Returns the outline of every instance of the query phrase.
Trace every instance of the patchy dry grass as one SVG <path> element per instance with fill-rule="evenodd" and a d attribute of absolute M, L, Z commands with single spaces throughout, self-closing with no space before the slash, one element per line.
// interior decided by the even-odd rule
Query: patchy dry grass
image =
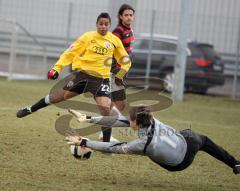
<path fill-rule="evenodd" d="M 63 137 L 57 133 L 54 127 L 55 121 L 58 117 L 67 112 L 54 106 L 49 107 L 23 119 L 17 119 L 15 116 L 16 110 L 21 107 L 33 103 L 49 92 L 49 89 L 53 86 L 54 82 L 44 81 L 31 81 L 25 82 L 17 81 L 9 82 L 3 79 L 0 79 L 0 152 L 0 190 L 85 190 L 139 190 L 218 190 L 239 190 L 240 186 L 239 176 L 235 176 L 228 167 L 204 153 L 199 153 L 196 158 L 192 166 L 184 171 L 175 173 L 168 172 L 152 162 L 146 157 L 123 155 L 117 155 L 111 156 L 95 152 L 90 160 L 86 161 L 79 161 L 74 159 L 69 152 L 69 148 L 65 143 Z M 240 102 L 231 100 L 224 97 L 218 97 L 204 96 L 188 94 L 185 98 L 184 102 L 174 104 L 168 109 L 159 112 L 155 112 L 155 116 L 178 129 L 189 128 L 208 135 L 217 143 L 225 148 L 236 157 L 240 158 L 239 148 L 240 144 Z M 114 129 L 114 136 L 121 140 L 131 140 L 137 136 L 133 133 L 123 133 L 129 130 L 119 129 Z M 97 138 L 98 133 L 90 137 Z"/>

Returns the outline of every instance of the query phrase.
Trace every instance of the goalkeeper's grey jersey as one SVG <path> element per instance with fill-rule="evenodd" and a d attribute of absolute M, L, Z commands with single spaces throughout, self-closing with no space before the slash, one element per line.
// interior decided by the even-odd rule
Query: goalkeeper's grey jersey
<path fill-rule="evenodd" d="M 89 140 L 87 141 L 86 146 L 95 150 L 106 152 L 125 154 L 131 154 L 146 155 L 155 162 L 161 164 L 175 166 L 181 163 L 185 156 L 187 148 L 186 142 L 183 136 L 177 131 L 171 127 L 166 125 L 155 119 L 153 120 L 155 121 L 154 128 L 154 132 L 150 143 L 146 143 L 149 141 L 149 137 L 151 130 L 151 126 L 139 130 L 138 134 L 139 138 L 128 143 L 115 143 L 101 142 Z M 105 125 L 102 122 L 101 125 Z M 143 152 L 146 148 L 145 153 Z"/>

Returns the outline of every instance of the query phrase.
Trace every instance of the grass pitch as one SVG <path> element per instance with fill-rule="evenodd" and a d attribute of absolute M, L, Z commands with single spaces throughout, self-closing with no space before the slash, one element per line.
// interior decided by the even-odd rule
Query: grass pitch
<path fill-rule="evenodd" d="M 55 82 L 43 81 L 17 81 L 9 82 L 4 79 L 0 79 L 0 173 L 0 190 L 54 190 L 58 191 L 63 190 L 105 190 L 133 190 L 131 191 L 154 190 L 240 190 L 240 177 L 233 174 L 231 169 L 205 153 L 199 152 L 192 165 L 187 169 L 181 172 L 172 173 L 168 172 L 152 162 L 146 157 L 123 155 L 118 155 L 110 156 L 98 152 L 94 152 L 90 160 L 84 161 L 80 161 L 75 159 L 71 156 L 69 148 L 66 144 L 63 136 L 56 132 L 54 127 L 56 119 L 61 115 L 66 114 L 65 110 L 52 106 L 41 110 L 34 114 L 18 120 L 15 116 L 17 109 L 23 106 L 32 104 L 47 94 Z M 169 108 L 163 111 L 155 112 L 155 116 L 162 121 L 179 129 L 189 128 L 209 136 L 217 143 L 222 146 L 240 160 L 240 102 L 231 100 L 229 98 L 221 97 L 204 96 L 188 94 L 182 103 L 175 103 Z M 133 140 L 137 135 L 128 129 L 114 129 L 114 136 L 120 140 Z M 89 136 L 94 139 L 97 139 L 99 133 Z"/>

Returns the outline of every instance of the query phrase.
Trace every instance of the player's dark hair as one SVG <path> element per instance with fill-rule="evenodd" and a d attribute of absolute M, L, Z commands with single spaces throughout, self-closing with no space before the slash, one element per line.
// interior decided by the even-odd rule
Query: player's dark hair
<path fill-rule="evenodd" d="M 95 22 L 97 22 L 102 18 L 110 19 L 109 20 L 111 24 L 111 18 L 109 14 L 106 12 L 101 13 L 97 18 L 97 21 Z"/>
<path fill-rule="evenodd" d="M 119 9 L 118 14 L 119 25 L 120 24 L 122 23 L 122 21 L 120 17 L 120 15 L 122 15 L 125 10 L 132 10 L 134 14 L 135 12 L 135 11 L 133 7 L 131 5 L 127 4 L 123 4 Z"/>
<path fill-rule="evenodd" d="M 146 106 L 140 106 L 136 107 L 133 107 L 129 112 L 131 122 L 132 121 L 136 120 L 136 124 L 141 128 L 145 128 L 150 126 L 151 125 L 153 120 L 153 116 L 152 116 L 150 108 Z"/>

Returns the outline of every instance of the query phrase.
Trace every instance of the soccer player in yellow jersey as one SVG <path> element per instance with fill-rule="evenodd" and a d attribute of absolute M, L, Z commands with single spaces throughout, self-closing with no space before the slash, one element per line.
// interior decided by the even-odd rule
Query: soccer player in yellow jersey
<path fill-rule="evenodd" d="M 111 97 L 109 80 L 113 54 L 122 67 L 116 75 L 116 78 L 122 79 L 131 66 L 131 62 L 127 53 L 120 39 L 108 31 L 111 24 L 111 19 L 108 13 L 102 13 L 98 16 L 96 24 L 97 31 L 86 32 L 78 39 L 62 54 L 57 62 L 54 66 L 48 73 L 48 79 L 57 79 L 62 69 L 72 63 L 72 69 L 76 71 L 72 74 L 67 79 L 61 91 L 53 92 L 46 96 L 30 107 L 26 107 L 19 110 L 16 114 L 18 118 L 24 117 L 34 112 L 51 104 L 58 103 L 82 93 L 87 92 L 92 93 L 102 115 L 109 115 L 111 103 Z"/>
<path fill-rule="evenodd" d="M 132 26 L 134 19 L 135 10 L 134 9 L 131 5 L 127 4 L 123 4 L 119 9 L 118 14 L 118 18 L 119 22 L 117 26 L 115 28 L 112 33 L 118 37 L 122 42 L 125 49 L 130 56 L 132 53 L 133 47 L 133 43 L 135 38 L 133 33 Z M 119 71 L 119 66 L 116 60 L 114 59 L 113 59 L 111 71 L 112 73 L 111 79 L 110 77 L 111 90 L 112 108 L 115 107 L 121 112 L 124 110 L 126 103 L 126 94 L 125 85 L 124 85 L 122 80 L 115 79 L 115 73 Z M 116 141 L 116 140 L 112 135 L 111 137 L 112 129 L 108 127 L 102 127 L 103 130 L 99 137 L 100 140 L 103 140 L 103 142 Z"/>

